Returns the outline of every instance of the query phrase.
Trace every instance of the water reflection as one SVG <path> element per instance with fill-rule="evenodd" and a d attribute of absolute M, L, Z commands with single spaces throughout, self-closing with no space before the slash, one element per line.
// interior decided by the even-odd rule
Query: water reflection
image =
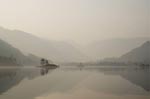
<path fill-rule="evenodd" d="M 41 99 L 51 99 L 49 98 L 55 99 L 53 96 L 53 98 L 50 96 L 56 94 L 56 97 L 66 94 L 70 96 L 72 93 L 72 97 L 76 98 L 68 98 L 64 97 L 64 99 L 75 99 L 78 97 L 75 96 L 79 94 L 82 95 L 89 93 L 90 96 L 96 97 L 98 98 L 83 98 L 81 95 L 81 99 L 99 99 L 99 95 L 96 94 L 98 94 L 103 93 L 102 97 L 105 92 L 106 96 L 107 96 L 111 94 L 119 96 L 124 94 L 127 95 L 136 95 L 136 97 L 130 99 L 136 99 L 141 96 L 137 96 L 137 95 L 141 95 L 149 98 L 150 84 L 150 69 L 146 68 L 133 68 L 119 67 L 121 68 L 115 67 L 88 67 L 80 68 L 75 66 L 71 67 L 63 66 L 61 68 L 44 70 L 46 69 L 42 68 L 22 68 L 0 69 L 0 93 L 3 95 L 0 95 L 0 99 L 33 99 L 37 98 Z M 44 96 L 44 98 L 41 98 L 41 95 L 46 95 L 49 97 L 47 98 Z M 60 98 L 55 98 L 58 99 L 63 99 L 62 97 Z M 111 99 L 111 97 L 110 97 L 106 99 Z M 142 97 L 138 99 L 143 99 L 143 97 Z M 113 98 L 116 99 L 118 98 Z"/>
<path fill-rule="evenodd" d="M 29 67 L 31 68 L 0 68 L 0 94 L 1 94 L 6 91 L 13 87 L 14 86 L 18 85 L 22 80 L 26 78 L 30 80 L 31 80 L 39 76 L 44 75 L 45 75 L 52 70 L 54 69 L 49 70 L 51 69 L 39 68 L 35 68 Z"/>
<path fill-rule="evenodd" d="M 2 93 L 6 91 L 13 86 L 17 85 L 23 78 L 22 77 L 18 77 L 17 72 L 18 74 L 18 69 L 10 69 L 12 70 L 8 69 L 0 69 L 0 93 Z"/>
<path fill-rule="evenodd" d="M 40 71 L 41 75 L 45 75 L 49 73 L 49 71 L 51 71 L 57 68 L 58 67 L 53 67 L 49 68 L 48 66 L 48 68 L 44 67 L 40 67 Z"/>
<path fill-rule="evenodd" d="M 107 67 L 103 66 L 99 67 L 95 66 L 97 67 L 93 67 L 89 66 L 90 67 L 81 68 L 83 69 L 79 68 L 66 68 L 62 70 L 67 71 L 76 71 L 81 70 L 79 71 L 84 71 L 97 72 L 104 73 L 104 75 L 116 76 L 120 76 L 124 79 L 125 79 L 134 84 L 142 88 L 146 91 L 149 92 L 150 90 L 150 68 L 148 68 L 150 67 L 146 68 L 132 67 L 134 68 L 126 67 L 116 67 L 118 66 L 114 67 L 109 66 Z"/>

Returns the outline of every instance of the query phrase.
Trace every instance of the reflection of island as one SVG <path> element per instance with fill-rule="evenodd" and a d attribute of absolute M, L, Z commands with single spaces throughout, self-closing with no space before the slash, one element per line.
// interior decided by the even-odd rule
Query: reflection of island
<path fill-rule="evenodd" d="M 48 73 L 50 69 L 55 69 L 59 67 L 58 65 L 54 64 L 51 63 L 51 65 L 47 59 L 42 58 L 41 61 L 41 66 L 37 66 L 41 68 L 41 75 L 44 75 Z"/>

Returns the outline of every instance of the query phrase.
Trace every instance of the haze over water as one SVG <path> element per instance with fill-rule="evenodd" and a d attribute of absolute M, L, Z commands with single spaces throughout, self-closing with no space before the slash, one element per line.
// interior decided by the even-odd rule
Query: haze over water
<path fill-rule="evenodd" d="M 89 44 L 89 43 L 101 40 L 115 38 L 125 38 L 144 37 L 149 36 L 149 18 L 150 4 L 149 0 L 10 0 L 0 0 L 0 26 L 14 30 L 21 30 L 38 36 L 50 40 L 65 41 L 74 42 L 80 44 Z"/>

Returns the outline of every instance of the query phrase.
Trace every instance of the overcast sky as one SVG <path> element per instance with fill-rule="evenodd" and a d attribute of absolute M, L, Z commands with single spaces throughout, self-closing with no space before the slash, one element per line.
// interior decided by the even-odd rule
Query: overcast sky
<path fill-rule="evenodd" d="M 137 37 L 148 36 L 148 25 L 149 23 L 148 18 L 150 17 L 148 11 L 150 5 L 149 0 L 0 0 L 0 26 L 10 29 L 17 29 L 37 35 L 48 39 L 55 40 L 70 40 L 74 41 L 78 43 L 85 43 L 89 42 L 103 39 L 112 38 Z"/>

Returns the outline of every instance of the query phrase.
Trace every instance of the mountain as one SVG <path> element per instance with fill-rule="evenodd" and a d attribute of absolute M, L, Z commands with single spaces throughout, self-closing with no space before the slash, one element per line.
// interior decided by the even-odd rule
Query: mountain
<path fill-rule="evenodd" d="M 146 42 L 142 44 L 142 45 L 138 47 L 133 49 L 125 54 L 124 54 L 121 56 L 117 58 L 113 57 L 115 58 L 106 58 L 102 61 L 104 62 L 117 63 L 115 64 L 122 63 L 126 63 L 124 64 L 133 63 L 139 63 L 146 64 L 150 64 L 150 41 L 146 41 Z"/>
<path fill-rule="evenodd" d="M 119 57 L 125 53 L 129 52 L 130 50 L 135 48 L 139 45 L 143 44 L 146 41 L 150 40 L 150 38 L 148 37 L 129 38 L 123 39 L 124 38 L 116 39 L 111 39 L 98 41 L 93 43 L 86 46 L 79 46 L 71 42 L 55 41 L 46 40 L 39 37 L 35 36 L 30 33 L 22 32 L 24 31 L 15 30 L 11 30 L 0 27 L 0 38 L 9 43 L 20 50 L 25 53 L 30 53 L 37 56 L 41 57 L 46 58 L 55 62 L 82 62 L 92 60 L 98 60 L 109 57 Z"/>
<path fill-rule="evenodd" d="M 23 56 L 20 51 L 15 48 L 9 44 L 1 40 L 0 41 L 0 65 L 4 66 L 9 65 L 18 65 L 16 64 L 20 63 L 21 59 Z M 16 60 L 18 61 L 13 61 Z"/>
<path fill-rule="evenodd" d="M 16 30 L 9 30 L 1 27 L 0 30 L 0 38 L 4 40 L 17 48 L 23 52 L 30 53 L 31 53 L 38 56 L 50 59 L 50 60 L 60 62 L 68 62 L 77 61 L 81 61 L 86 59 L 86 55 L 85 55 L 79 50 L 71 44 L 67 42 L 50 41 L 48 40 L 42 39 L 38 37 L 22 31 Z"/>
<path fill-rule="evenodd" d="M 21 51 L 9 44 L 2 40 L 0 40 L 0 64 L 1 66 L 5 66 L 7 65 L 11 66 L 14 65 L 12 66 L 16 65 L 14 66 L 19 65 L 32 65 L 35 64 L 33 65 L 38 64 L 40 63 L 36 62 L 39 61 L 39 62 L 41 61 L 36 58 L 35 57 L 34 60 L 38 60 L 36 61 L 34 61 L 33 62 L 33 58 L 30 58 L 30 56 L 25 56 Z"/>
<path fill-rule="evenodd" d="M 85 46 L 85 50 L 89 56 L 93 57 L 93 59 L 97 60 L 109 57 L 119 57 L 125 53 L 126 53 L 140 45 L 149 40 L 150 40 L 150 37 L 138 37 L 136 38 L 125 38 L 115 39 L 101 40 L 88 45 L 87 46 L 86 48 Z"/>
<path fill-rule="evenodd" d="M 136 48 L 129 52 L 123 55 L 119 58 L 119 60 L 124 61 L 134 62 L 138 62 L 148 64 L 150 64 L 150 41 L 145 42 L 143 45 L 139 46 L 141 47 Z"/>

